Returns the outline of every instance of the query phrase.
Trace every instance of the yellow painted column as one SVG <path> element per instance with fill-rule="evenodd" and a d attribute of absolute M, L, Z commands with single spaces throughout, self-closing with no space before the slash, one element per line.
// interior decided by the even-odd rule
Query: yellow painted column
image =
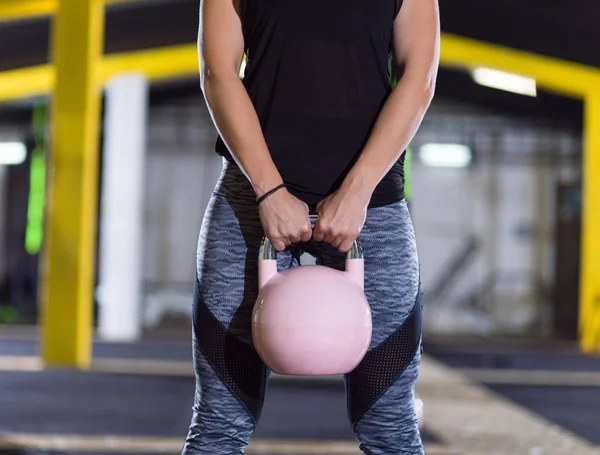
<path fill-rule="evenodd" d="M 41 354 L 46 365 L 68 367 L 87 368 L 91 361 L 94 271 L 95 266 L 97 193 L 98 189 L 98 153 L 100 110 L 100 88 L 97 80 L 99 63 L 103 50 L 104 28 L 104 0 L 61 0 L 59 10 L 54 18 L 52 55 L 56 73 L 56 79 L 53 99 L 46 234 L 42 273 L 42 339 Z"/>
<path fill-rule="evenodd" d="M 581 346 L 583 352 L 600 354 L 600 90 L 596 90 L 588 95 L 585 100 L 584 148 L 583 167 L 584 176 L 583 183 L 583 199 L 581 261 L 580 306 L 580 314 L 579 319 Z"/>

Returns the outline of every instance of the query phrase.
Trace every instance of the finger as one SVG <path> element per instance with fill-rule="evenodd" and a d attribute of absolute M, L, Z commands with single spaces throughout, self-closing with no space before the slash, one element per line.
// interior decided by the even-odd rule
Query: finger
<path fill-rule="evenodd" d="M 333 244 L 334 241 L 337 236 L 337 233 L 333 232 L 331 229 L 327 229 L 325 232 L 324 239 L 323 241 L 330 244 Z"/>
<path fill-rule="evenodd" d="M 304 228 L 301 236 L 301 240 L 302 242 L 306 242 L 310 241 L 313 235 L 313 230 L 309 220 L 307 224 Z"/>
<path fill-rule="evenodd" d="M 285 250 L 286 246 L 286 245 L 283 241 L 279 240 L 271 240 L 271 243 L 274 249 L 279 252 Z"/>
<path fill-rule="evenodd" d="M 325 237 L 325 232 L 324 234 L 322 227 L 321 229 L 321 224 L 318 219 L 312 234 L 312 238 L 316 241 L 319 242 L 323 242 Z"/>
<path fill-rule="evenodd" d="M 344 236 L 340 235 L 339 235 L 335 237 L 331 243 L 331 245 L 337 249 L 339 249 L 342 244 L 346 239 Z"/>
<path fill-rule="evenodd" d="M 350 239 L 346 239 L 337 247 L 339 251 L 343 253 L 347 253 L 352 248 L 354 241 Z"/>
<path fill-rule="evenodd" d="M 301 235 L 299 231 L 295 231 L 291 233 L 290 233 L 287 238 L 288 242 L 288 246 L 290 244 L 298 243 L 300 241 Z"/>
<path fill-rule="evenodd" d="M 289 246 L 298 243 L 300 240 L 300 236 L 298 231 L 295 231 L 288 235 L 286 245 Z"/>
<path fill-rule="evenodd" d="M 317 242 L 324 242 L 324 240 L 325 236 L 323 232 L 319 230 L 315 230 L 313 233 L 312 239 Z"/>

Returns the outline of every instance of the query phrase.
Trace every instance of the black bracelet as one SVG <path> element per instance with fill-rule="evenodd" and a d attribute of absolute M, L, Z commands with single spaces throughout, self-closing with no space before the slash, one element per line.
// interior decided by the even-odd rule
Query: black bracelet
<path fill-rule="evenodd" d="M 285 183 L 282 183 L 264 194 L 259 198 L 257 200 L 257 205 L 264 201 L 265 199 L 277 191 L 285 187 L 286 186 Z"/>

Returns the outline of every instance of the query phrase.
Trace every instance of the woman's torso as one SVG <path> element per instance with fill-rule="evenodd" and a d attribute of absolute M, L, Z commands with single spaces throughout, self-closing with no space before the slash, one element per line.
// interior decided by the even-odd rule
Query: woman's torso
<path fill-rule="evenodd" d="M 390 92 L 389 64 L 393 22 L 402 0 L 304 0 L 300 2 L 285 0 L 242 0 L 241 9 L 247 59 L 244 84 L 255 108 L 271 155 L 289 190 L 311 206 L 336 189 L 362 150 L 380 110 Z M 403 199 L 403 165 L 398 161 L 379 185 L 373 196 L 371 205 L 385 205 Z M 227 157 L 228 153 L 223 141 L 219 139 L 216 150 Z"/>

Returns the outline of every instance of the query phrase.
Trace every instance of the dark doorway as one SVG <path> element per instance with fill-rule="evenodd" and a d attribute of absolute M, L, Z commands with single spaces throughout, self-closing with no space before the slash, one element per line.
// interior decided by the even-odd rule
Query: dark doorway
<path fill-rule="evenodd" d="M 556 251 L 555 260 L 554 317 L 554 336 L 559 339 L 578 340 L 578 310 L 580 263 L 581 219 L 581 182 L 560 183 L 557 189 L 556 225 L 555 236 Z"/>
<path fill-rule="evenodd" d="M 4 279 L 0 313 L 1 322 L 8 323 L 33 323 L 37 320 L 38 294 L 38 270 L 39 254 L 31 254 L 26 251 L 25 244 L 25 239 L 27 227 L 30 183 L 31 153 L 33 149 L 33 141 L 29 140 L 26 144 L 28 153 L 24 163 L 7 167 L 5 194 L 6 201 L 4 217 L 5 221 L 4 238 L 0 240 L 4 242 L 4 250 L 6 257 L 6 273 Z"/>

